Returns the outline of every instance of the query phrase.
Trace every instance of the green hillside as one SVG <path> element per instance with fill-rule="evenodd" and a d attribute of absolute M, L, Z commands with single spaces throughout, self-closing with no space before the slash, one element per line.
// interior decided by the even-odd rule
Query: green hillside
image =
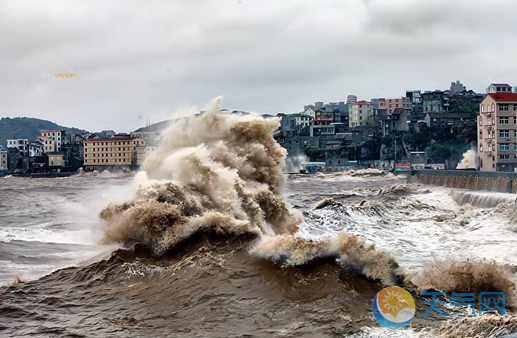
<path fill-rule="evenodd" d="M 54 129 L 65 130 L 70 133 L 80 133 L 85 131 L 75 128 L 64 127 L 50 121 L 33 118 L 21 117 L 16 118 L 0 118 L 0 146 L 6 146 L 6 139 L 29 139 L 29 141 L 35 140 L 40 133 L 41 130 L 50 129 Z"/>

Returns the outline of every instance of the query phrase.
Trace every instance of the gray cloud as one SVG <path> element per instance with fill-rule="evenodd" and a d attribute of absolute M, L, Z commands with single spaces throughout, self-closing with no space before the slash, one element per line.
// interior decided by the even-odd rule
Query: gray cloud
<path fill-rule="evenodd" d="M 411 0 L 328 1 L 220 0 L 130 1 L 118 2 L 96 1 L 35 1 L 29 6 L 23 2 L 0 0 L 0 116 L 33 116 L 52 120 L 58 123 L 94 130 L 107 128 L 128 131 L 141 126 L 148 117 L 156 121 L 167 118 L 194 105 L 202 105 L 216 95 L 225 95 L 225 107 L 259 112 L 298 111 L 306 104 L 316 100 L 331 101 L 344 100 L 347 94 L 355 93 L 362 98 L 400 96 L 408 89 L 444 89 L 453 80 L 460 79 L 471 88 L 481 91 L 492 81 L 503 81 L 517 84 L 515 31 L 517 3 L 512 0 L 492 0 L 429 1 Z M 60 71 L 77 73 L 75 78 L 45 78 L 42 73 L 52 74 Z"/>

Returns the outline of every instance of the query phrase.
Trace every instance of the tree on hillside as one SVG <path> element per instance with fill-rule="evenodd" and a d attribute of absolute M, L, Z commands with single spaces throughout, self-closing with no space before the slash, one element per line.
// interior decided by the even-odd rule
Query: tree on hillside
<path fill-rule="evenodd" d="M 36 139 L 41 133 L 41 130 L 50 129 L 55 129 L 64 130 L 70 133 L 81 133 L 85 131 L 75 128 L 64 127 L 50 121 L 33 118 L 20 117 L 16 118 L 0 118 L 0 145 L 6 145 L 6 139 L 27 139 L 31 141 Z"/>

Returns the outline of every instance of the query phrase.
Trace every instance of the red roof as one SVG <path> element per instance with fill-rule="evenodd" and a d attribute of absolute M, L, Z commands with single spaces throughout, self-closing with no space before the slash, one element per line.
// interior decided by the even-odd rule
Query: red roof
<path fill-rule="evenodd" d="M 356 104 L 361 105 L 369 104 L 371 103 L 364 100 L 363 100 L 361 101 L 356 102 Z"/>
<path fill-rule="evenodd" d="M 517 93 L 489 93 L 488 95 L 497 102 L 517 102 Z"/>

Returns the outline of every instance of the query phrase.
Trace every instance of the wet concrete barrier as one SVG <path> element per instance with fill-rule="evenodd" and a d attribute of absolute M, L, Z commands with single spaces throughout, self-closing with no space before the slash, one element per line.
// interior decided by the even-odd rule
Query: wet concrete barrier
<path fill-rule="evenodd" d="M 470 190 L 489 191 L 508 193 L 517 193 L 517 173 L 503 172 L 485 172 L 456 170 L 415 170 L 407 177 L 408 183 L 417 183 L 442 186 L 454 188 L 461 188 Z"/>

